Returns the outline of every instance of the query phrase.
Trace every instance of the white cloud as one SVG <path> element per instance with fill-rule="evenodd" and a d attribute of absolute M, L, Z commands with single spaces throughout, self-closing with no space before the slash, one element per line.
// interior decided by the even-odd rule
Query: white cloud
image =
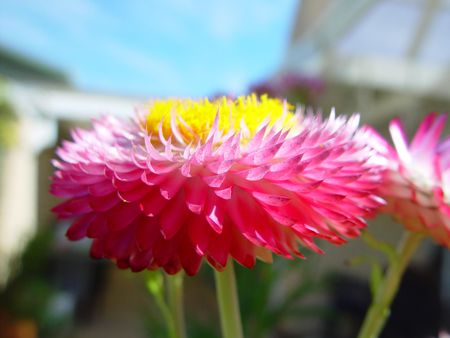
<path fill-rule="evenodd" d="M 282 15 L 286 16 L 286 4 L 271 0 L 163 0 L 140 0 L 111 2 L 90 0 L 63 0 L 53 1 L 31 0 L 1 0 L 3 5 L 0 15 L 0 39 L 13 47 L 15 42 L 21 48 L 67 69 L 78 84 L 88 87 L 123 89 L 131 93 L 139 87 L 161 88 L 160 93 L 205 93 L 214 82 L 211 78 L 220 79 L 220 86 L 237 93 L 245 89 L 245 80 L 249 75 L 249 70 L 243 66 L 251 56 L 249 50 L 237 50 L 236 46 L 242 46 L 243 39 L 270 39 L 270 30 L 277 25 Z M 214 59 L 202 54 L 210 45 L 214 48 L 227 48 L 227 59 L 223 59 L 213 50 Z M 270 56 L 264 55 L 251 61 L 252 65 L 261 63 Z M 194 77 L 196 67 L 201 67 L 199 72 L 204 78 Z M 126 83 L 118 82 L 122 77 Z M 241 72 L 236 71 L 236 67 L 240 67 Z M 283 0 L 292 3 L 296 0 Z"/>
<path fill-rule="evenodd" d="M 93 27 L 100 25 L 104 26 L 107 25 L 115 24 L 114 18 L 108 15 L 107 12 L 103 11 L 97 6 L 95 1 L 87 0 L 78 0 L 74 1 L 70 0 L 46 1 L 28 0 L 22 0 L 18 2 L 14 2 L 11 0 L 6 0 L 13 4 L 10 16 L 23 19 L 24 21 L 31 18 L 33 23 L 37 26 L 36 23 L 40 21 L 44 21 L 51 26 L 68 34 L 68 38 L 74 38 L 81 39 L 86 38 Z"/>
<path fill-rule="evenodd" d="M 248 83 L 247 77 L 243 74 L 245 74 L 245 72 L 239 71 L 235 71 L 227 74 L 223 79 L 222 83 L 224 90 L 231 94 L 234 94 L 239 95 L 243 94 L 247 91 L 248 85 L 247 81 Z"/>
<path fill-rule="evenodd" d="M 2 14 L 0 17 L 0 39 L 1 43 L 16 48 L 21 48 L 25 42 L 28 47 L 41 48 L 48 48 L 51 44 L 51 38 L 45 31 L 20 17 L 9 16 Z"/>
<path fill-rule="evenodd" d="M 266 28 L 273 23 L 280 19 L 279 16 L 285 13 L 280 12 L 280 2 L 269 0 L 254 0 L 242 1 L 238 0 L 220 1 L 208 1 L 204 0 L 201 7 L 203 9 L 197 13 L 200 20 L 205 20 L 207 27 L 206 29 L 212 33 L 217 39 L 224 40 L 229 40 L 241 32 L 252 33 L 257 33 Z"/>
<path fill-rule="evenodd" d="M 158 81 L 161 86 L 165 88 L 171 88 L 172 90 L 176 90 L 180 88 L 181 80 L 177 72 L 171 64 L 164 60 L 155 56 L 146 55 L 141 51 L 139 50 L 114 41 L 106 41 L 102 47 L 106 48 L 110 56 L 117 59 L 117 60 L 140 73 L 143 78 L 147 77 L 151 82 Z"/>
<path fill-rule="evenodd" d="M 243 23 L 240 24 L 240 19 L 242 19 L 242 16 L 239 10 L 237 10 L 228 2 L 221 2 L 211 2 L 212 5 L 207 13 L 208 17 L 207 23 L 210 27 L 209 31 L 217 38 L 221 40 L 230 40 L 239 30 Z"/>

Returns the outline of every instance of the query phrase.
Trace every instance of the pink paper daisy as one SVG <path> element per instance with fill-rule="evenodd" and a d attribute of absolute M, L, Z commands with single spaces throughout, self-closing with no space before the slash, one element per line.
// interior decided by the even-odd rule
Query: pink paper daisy
<path fill-rule="evenodd" d="M 424 232 L 433 237 L 436 242 L 450 248 L 450 139 L 438 143 L 445 124 L 446 116 L 430 113 L 422 122 L 409 146 L 401 121 L 397 119 L 390 122 L 390 132 L 396 149 L 389 146 L 389 150 L 385 153 L 389 163 L 389 169 L 386 173 L 385 183 L 381 186 L 381 194 L 388 203 L 382 210 L 392 214 L 411 231 Z"/>
<path fill-rule="evenodd" d="M 248 96 L 232 100 L 223 98 L 212 101 L 170 100 L 153 102 L 135 121 L 126 122 L 109 116 L 93 121 L 93 130 L 73 130 L 73 141 L 63 143 L 57 152 L 60 159 L 53 162 L 56 168 L 50 192 L 68 200 L 53 209 L 60 218 L 73 218 L 74 222 L 67 231 L 68 239 L 75 240 L 92 237 L 91 257 L 113 259 L 119 267 L 137 271 L 162 267 L 171 274 L 183 269 L 190 275 L 196 274 L 204 257 L 217 269 L 222 269 L 230 256 L 245 267 L 253 267 L 257 258 L 270 262 L 272 252 L 288 258 L 303 257 L 298 249 L 299 245 L 320 253 L 313 239 L 322 239 L 337 244 L 345 243 L 344 237 L 355 238 L 365 226 L 364 217 L 372 215 L 382 201 L 373 193 L 378 187 L 381 171 L 371 163 L 373 149 L 359 140 L 366 137 L 365 131 L 358 130 L 358 117 L 345 118 L 332 116 L 324 120 L 320 116 L 293 114 L 288 103 L 265 97 Z"/>

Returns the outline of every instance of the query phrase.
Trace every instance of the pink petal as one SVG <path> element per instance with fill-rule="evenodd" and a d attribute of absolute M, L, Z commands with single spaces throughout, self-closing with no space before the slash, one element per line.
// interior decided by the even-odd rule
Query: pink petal
<path fill-rule="evenodd" d="M 184 205 L 183 196 L 179 194 L 173 201 L 165 207 L 159 215 L 159 223 L 161 228 L 161 232 L 165 239 L 171 239 L 180 229 L 183 226 L 188 215 L 188 210 Z"/>
<path fill-rule="evenodd" d="M 186 178 L 184 176 L 180 175 L 175 175 L 168 179 L 166 180 L 159 185 L 160 192 L 163 197 L 168 200 L 172 199 L 179 191 L 185 182 Z"/>
<path fill-rule="evenodd" d="M 160 228 L 156 219 L 157 218 L 141 217 L 136 221 L 136 244 L 139 249 L 143 251 L 147 251 L 151 249 L 154 243 L 161 237 Z"/>
<path fill-rule="evenodd" d="M 206 199 L 207 192 L 208 190 L 204 183 L 200 179 L 196 178 L 189 181 L 185 186 L 185 199 L 187 207 L 194 213 L 199 214 L 201 213 L 204 207 Z"/>
<path fill-rule="evenodd" d="M 407 144 L 407 141 L 403 126 L 399 119 L 395 119 L 391 121 L 389 127 L 390 133 L 399 157 L 401 161 L 405 163 L 409 163 L 411 159 Z"/>
<path fill-rule="evenodd" d="M 107 224 L 109 228 L 113 231 L 117 231 L 121 230 L 125 228 L 133 222 L 141 213 L 138 203 L 121 203 L 115 207 L 110 211 L 108 212 L 107 219 Z"/>
<path fill-rule="evenodd" d="M 69 227 L 66 233 L 66 236 L 71 240 L 78 240 L 83 238 L 86 237 L 88 228 L 90 224 L 95 216 L 95 214 L 91 213 L 88 214 L 83 216 L 82 216 Z"/>
<path fill-rule="evenodd" d="M 212 233 L 209 226 L 204 217 L 191 215 L 188 222 L 187 231 L 190 240 L 193 245 L 196 252 L 200 255 L 205 255 L 205 251 L 209 244 L 209 240 Z"/>
<path fill-rule="evenodd" d="M 115 189 L 115 188 L 111 182 L 112 181 L 102 181 L 104 182 L 97 183 L 89 186 L 88 189 L 89 194 L 95 196 L 104 196 L 109 194 L 116 190 Z"/>
<path fill-rule="evenodd" d="M 90 196 L 89 199 L 89 204 L 92 209 L 99 212 L 103 212 L 109 210 L 115 206 L 120 202 L 120 198 L 118 197 L 117 192 L 114 191 L 108 195 L 102 196 Z"/>
<path fill-rule="evenodd" d="M 90 238 L 100 238 L 107 234 L 108 230 L 106 216 L 103 214 L 97 214 L 95 218 L 96 219 L 93 219 L 87 231 L 87 236 Z"/>
<path fill-rule="evenodd" d="M 153 193 L 155 194 L 150 194 L 143 199 L 142 199 L 140 203 L 140 207 L 143 213 L 148 216 L 150 217 L 154 217 L 158 215 L 167 203 L 168 203 L 166 199 L 162 197 L 159 193 Z"/>

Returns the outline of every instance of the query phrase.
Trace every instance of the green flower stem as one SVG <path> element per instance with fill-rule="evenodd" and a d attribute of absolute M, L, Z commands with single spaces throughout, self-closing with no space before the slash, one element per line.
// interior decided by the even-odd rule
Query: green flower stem
<path fill-rule="evenodd" d="M 166 279 L 168 301 L 168 305 L 173 319 L 174 329 L 176 333 L 176 338 L 186 338 L 185 320 L 184 316 L 183 297 L 183 275 L 181 272 L 177 274 L 172 276 L 167 276 Z"/>
<path fill-rule="evenodd" d="M 243 338 L 243 333 L 237 291 L 234 269 L 233 262 L 229 261 L 226 268 L 221 272 L 215 270 L 216 292 L 219 305 L 219 309 L 221 321 L 222 333 L 223 338 Z"/>
<path fill-rule="evenodd" d="M 386 273 L 381 283 L 377 289 L 358 336 L 358 338 L 377 338 L 381 332 L 390 313 L 390 306 L 397 292 L 404 272 L 413 254 L 423 238 L 423 234 L 405 230 L 405 232 L 397 248 L 395 259 L 391 259 Z"/>
<path fill-rule="evenodd" d="M 175 322 L 170 310 L 165 301 L 164 293 L 164 289 L 163 274 L 159 271 L 154 271 L 152 272 L 147 272 L 147 277 L 146 283 L 148 291 L 152 294 L 159 309 L 164 319 L 167 329 L 169 338 L 178 338 L 176 330 Z"/>

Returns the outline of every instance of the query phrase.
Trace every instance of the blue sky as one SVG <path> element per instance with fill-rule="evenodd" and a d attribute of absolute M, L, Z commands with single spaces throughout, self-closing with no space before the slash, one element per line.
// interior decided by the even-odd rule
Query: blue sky
<path fill-rule="evenodd" d="M 114 0 L 60 0 L 56 1 L 34 0 L 2 0 L 0 6 L 0 45 L 7 47 L 65 71 L 76 85 L 81 89 L 149 96 L 202 96 L 226 92 L 238 94 L 244 92 L 251 83 L 268 77 L 277 70 L 284 56 L 297 5 L 297 0 L 132 0 L 128 1 Z"/>

